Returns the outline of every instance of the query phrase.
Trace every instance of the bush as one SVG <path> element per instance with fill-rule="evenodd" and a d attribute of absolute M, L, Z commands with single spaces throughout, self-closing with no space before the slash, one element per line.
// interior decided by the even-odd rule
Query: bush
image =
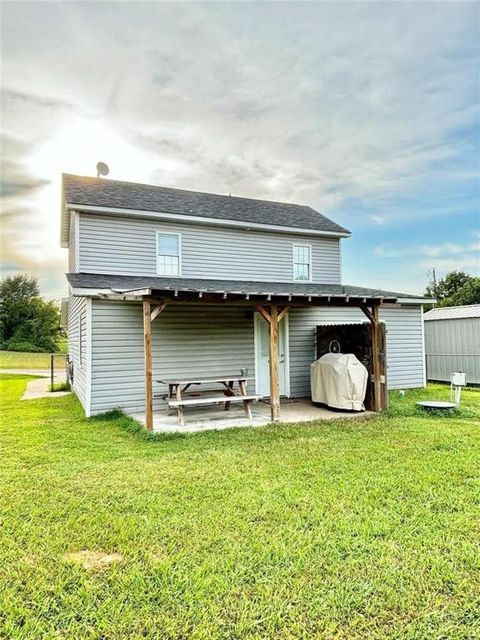
<path fill-rule="evenodd" d="M 4 342 L 1 346 L 1 350 L 19 352 L 23 352 L 42 353 L 49 352 L 48 350 L 38 346 L 26 341 L 21 341 L 17 342 L 11 339 Z"/>

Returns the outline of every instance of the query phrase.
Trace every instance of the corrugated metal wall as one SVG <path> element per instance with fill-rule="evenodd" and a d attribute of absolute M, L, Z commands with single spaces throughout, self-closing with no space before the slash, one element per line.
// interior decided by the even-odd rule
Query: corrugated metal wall
<path fill-rule="evenodd" d="M 254 378 L 254 329 L 252 313 L 243 307 L 197 305 L 186 307 L 172 305 L 166 308 L 152 324 L 154 380 L 173 376 L 224 375 L 228 373 L 239 373 L 240 368 L 249 368 L 251 377 Z M 144 406 L 143 322 L 141 304 L 92 300 L 92 414 L 118 407 L 141 411 Z M 397 309 L 384 309 L 381 315 L 387 324 L 388 362 L 389 388 L 416 387 L 424 385 L 424 367 L 421 307 L 406 307 Z M 355 309 L 295 309 L 290 312 L 289 326 L 290 382 L 292 397 L 308 396 L 310 392 L 309 367 L 315 356 L 315 326 L 324 322 L 363 321 L 364 315 Z M 154 395 L 165 394 L 165 387 L 154 381 Z M 162 402 L 157 396 L 154 407 L 160 408 Z M 253 378 L 248 385 L 251 391 L 255 386 Z"/>
<path fill-rule="evenodd" d="M 138 275 L 156 275 L 156 231 L 177 232 L 182 234 L 182 276 L 188 277 L 216 279 L 255 280 L 274 282 L 291 282 L 293 277 L 292 243 L 304 243 L 312 245 L 313 281 L 323 283 L 339 283 L 341 279 L 339 240 L 335 238 L 305 237 L 293 234 L 285 234 L 170 223 L 86 214 L 80 214 L 80 272 L 87 273 Z"/>
<path fill-rule="evenodd" d="M 70 358 L 73 362 L 74 366 L 74 377 L 73 388 L 83 407 L 87 409 L 86 405 L 87 373 L 87 332 L 86 319 L 87 299 L 83 297 L 78 297 L 70 296 L 68 304 L 68 350 Z"/>
<path fill-rule="evenodd" d="M 427 368 L 427 376 L 429 380 L 450 381 L 452 372 L 457 371 L 462 371 L 466 373 L 467 384 L 480 384 L 480 318 L 464 318 L 462 319 L 435 320 L 425 321 L 425 345 Z"/>

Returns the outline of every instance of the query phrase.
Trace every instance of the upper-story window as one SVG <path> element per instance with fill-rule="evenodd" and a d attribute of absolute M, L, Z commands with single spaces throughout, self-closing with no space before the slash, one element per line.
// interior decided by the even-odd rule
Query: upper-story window
<path fill-rule="evenodd" d="M 312 279 L 312 268 L 311 245 L 307 245 L 293 244 L 293 281 L 303 281 L 310 282 Z"/>
<path fill-rule="evenodd" d="M 177 276 L 181 275 L 181 235 L 177 233 L 171 233 L 157 232 L 157 274 L 165 276 Z"/>

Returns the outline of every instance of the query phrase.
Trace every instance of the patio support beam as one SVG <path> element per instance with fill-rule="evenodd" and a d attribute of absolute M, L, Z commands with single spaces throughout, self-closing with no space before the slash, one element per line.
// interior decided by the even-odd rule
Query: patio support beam
<path fill-rule="evenodd" d="M 280 323 L 283 318 L 288 312 L 290 308 L 290 307 L 287 306 L 283 308 L 278 315 L 278 322 Z"/>
<path fill-rule="evenodd" d="M 262 305 L 255 306 L 257 310 L 269 325 L 269 367 L 270 389 L 271 421 L 276 423 L 280 418 L 280 397 L 279 374 L 279 326 L 280 322 L 289 311 L 289 306 L 286 306 L 279 312 L 277 304 L 271 304 L 268 313 Z"/>
<path fill-rule="evenodd" d="M 372 307 L 372 314 L 373 320 L 371 324 L 372 342 L 372 363 L 374 383 L 374 410 L 378 413 L 382 408 L 381 370 L 380 353 L 380 333 L 379 310 L 378 304 Z"/>
<path fill-rule="evenodd" d="M 143 316 L 144 338 L 144 364 L 145 386 L 145 406 L 146 426 L 147 430 L 153 430 L 153 394 L 152 371 L 152 350 L 151 327 L 152 318 L 151 317 L 151 301 L 148 299 L 143 299 Z"/>
<path fill-rule="evenodd" d="M 167 303 L 161 303 L 156 306 L 151 313 L 151 321 L 153 322 L 158 316 L 165 308 L 167 305 Z"/>
<path fill-rule="evenodd" d="M 379 304 L 373 305 L 370 310 L 365 304 L 360 304 L 360 308 L 364 314 L 370 321 L 371 345 L 372 349 L 372 369 L 374 389 L 373 397 L 374 411 L 378 412 L 384 408 L 383 404 L 382 395 L 381 370 L 382 371 L 380 350 L 381 338 L 380 331 L 379 308 Z"/>
<path fill-rule="evenodd" d="M 374 321 L 374 317 L 372 313 L 365 304 L 361 304 L 363 305 L 360 305 L 360 308 L 364 314 L 369 320 L 373 325 Z"/>
<path fill-rule="evenodd" d="M 270 387 L 271 418 L 274 423 L 280 419 L 280 401 L 279 378 L 279 317 L 277 305 L 270 305 L 269 359 Z"/>
<path fill-rule="evenodd" d="M 258 305 L 257 304 L 256 309 L 262 316 L 269 325 L 271 321 L 271 317 L 270 315 L 265 309 L 262 305 Z"/>

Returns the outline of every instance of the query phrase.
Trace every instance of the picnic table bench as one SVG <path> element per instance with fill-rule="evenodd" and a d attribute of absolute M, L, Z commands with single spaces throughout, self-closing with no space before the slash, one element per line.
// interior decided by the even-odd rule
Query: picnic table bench
<path fill-rule="evenodd" d="M 176 409 L 179 423 L 183 427 L 185 423 L 183 408 L 187 406 L 192 406 L 223 403 L 225 404 L 225 410 L 229 410 L 231 402 L 242 402 L 244 407 L 245 412 L 249 419 L 252 419 L 251 407 L 251 403 L 259 400 L 261 396 L 254 394 L 247 394 L 247 384 L 248 378 L 245 376 L 227 376 L 225 377 L 212 377 L 184 379 L 174 379 L 170 378 L 157 381 L 168 386 L 168 395 L 166 396 L 167 412 L 171 409 Z M 195 397 L 189 396 L 185 397 L 181 395 L 188 391 L 192 385 L 205 385 L 207 384 L 220 384 L 223 388 L 223 395 L 199 395 Z M 238 392 L 235 388 L 236 383 L 238 386 Z"/>

